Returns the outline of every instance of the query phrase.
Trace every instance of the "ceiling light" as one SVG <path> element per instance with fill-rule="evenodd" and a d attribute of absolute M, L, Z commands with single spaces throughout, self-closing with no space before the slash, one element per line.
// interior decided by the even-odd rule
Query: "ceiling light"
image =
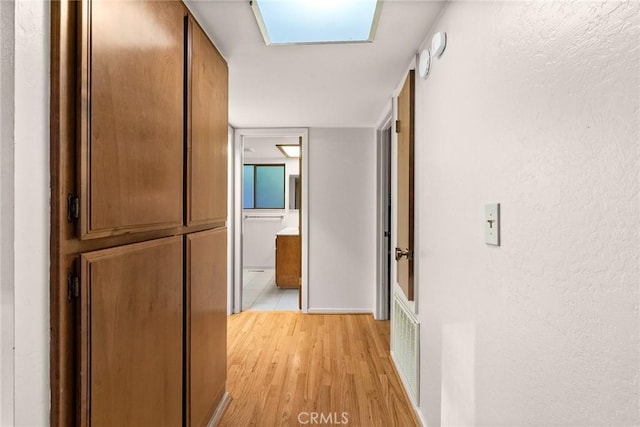
<path fill-rule="evenodd" d="M 431 53 L 429 49 L 425 49 L 420 52 L 419 57 L 418 69 L 420 77 L 424 79 L 428 77 L 430 71 L 431 65 Z"/>
<path fill-rule="evenodd" d="M 432 39 L 431 50 L 434 57 L 440 57 L 445 49 L 447 41 L 446 32 L 439 32 L 435 34 Z"/>
<path fill-rule="evenodd" d="M 283 153 L 285 157 L 290 158 L 301 158 L 300 145 L 286 144 L 276 144 L 276 147 Z"/>
<path fill-rule="evenodd" d="M 251 6 L 265 41 L 266 45 L 279 44 L 347 43 L 373 41 L 377 24 L 381 10 L 382 0 L 252 0 Z"/>

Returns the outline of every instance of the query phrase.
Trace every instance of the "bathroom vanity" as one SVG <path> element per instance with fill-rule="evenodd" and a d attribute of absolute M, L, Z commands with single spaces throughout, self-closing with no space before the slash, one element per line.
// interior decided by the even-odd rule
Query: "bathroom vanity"
<path fill-rule="evenodd" d="M 276 233 L 276 286 L 283 288 L 298 288 L 301 275 L 301 243 L 299 231 L 297 227 L 288 227 Z"/>

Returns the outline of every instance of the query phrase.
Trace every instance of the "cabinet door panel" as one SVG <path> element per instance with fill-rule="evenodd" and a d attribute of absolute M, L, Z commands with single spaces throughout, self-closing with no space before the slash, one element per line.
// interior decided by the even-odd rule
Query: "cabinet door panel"
<path fill-rule="evenodd" d="M 183 298 L 182 237 L 172 237 L 88 253 L 81 255 L 82 277 L 80 321 L 80 363 L 81 393 L 80 426 L 179 426 L 182 422 L 182 362 Z"/>
<path fill-rule="evenodd" d="M 187 235 L 187 283 L 189 307 L 188 311 L 190 333 L 188 340 L 189 373 L 190 426 L 206 426 L 225 391 L 226 373 L 226 322 L 227 316 L 226 307 L 227 303 L 226 292 L 227 276 L 226 243 L 227 233 L 225 228 Z"/>
<path fill-rule="evenodd" d="M 227 157 L 228 135 L 228 75 L 227 64 L 199 26 L 190 17 L 189 24 L 189 44 L 191 61 L 189 65 L 189 106 L 190 110 L 187 143 L 187 226 L 207 223 L 225 222 L 227 214 Z"/>
<path fill-rule="evenodd" d="M 94 238 L 139 231 L 169 228 L 182 225 L 183 202 L 184 48 L 184 8 L 179 2 L 157 1 L 115 1 L 95 0 L 83 3 L 81 65 L 81 124 L 80 183 L 82 208 L 80 219 L 82 238 Z"/>
<path fill-rule="evenodd" d="M 287 288 L 299 288 L 301 273 L 301 241 L 299 235 L 294 236 L 284 235 L 276 236 L 276 282 L 277 286 Z"/>

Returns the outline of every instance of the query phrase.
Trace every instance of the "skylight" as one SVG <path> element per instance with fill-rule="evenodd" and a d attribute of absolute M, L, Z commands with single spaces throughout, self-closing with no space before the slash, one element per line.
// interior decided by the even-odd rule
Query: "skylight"
<path fill-rule="evenodd" d="M 267 45 L 280 44 L 346 43 L 365 42 L 373 41 L 377 22 L 381 7 L 381 0 L 252 0 L 251 6 L 255 14 L 263 36 Z"/>

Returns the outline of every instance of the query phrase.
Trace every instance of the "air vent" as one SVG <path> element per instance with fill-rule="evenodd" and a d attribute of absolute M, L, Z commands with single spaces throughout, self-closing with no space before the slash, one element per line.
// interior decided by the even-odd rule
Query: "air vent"
<path fill-rule="evenodd" d="M 412 312 L 408 308 L 396 293 L 394 300 L 391 321 L 391 356 L 398 371 L 408 394 L 415 404 L 419 405 L 419 323 Z"/>

